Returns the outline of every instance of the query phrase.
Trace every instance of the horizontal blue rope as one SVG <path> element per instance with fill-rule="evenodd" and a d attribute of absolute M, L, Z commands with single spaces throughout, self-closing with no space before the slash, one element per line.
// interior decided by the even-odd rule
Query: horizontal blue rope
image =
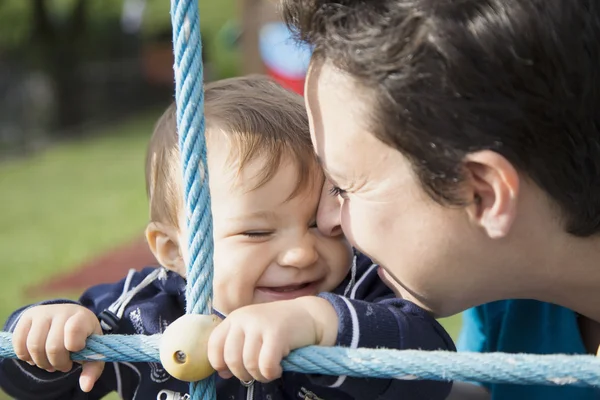
<path fill-rule="evenodd" d="M 497 353 L 478 353 L 435 351 L 372 349 L 351 349 L 339 347 L 325 347 L 311 346 L 293 351 L 282 363 L 284 370 L 294 372 L 341 376 L 410 379 L 473 381 L 492 383 L 529 384 L 542 385 L 570 385 L 586 387 L 600 387 L 600 358 L 589 355 L 540 355 Z M 88 340 L 86 349 L 72 355 L 73 361 L 98 360 L 120 362 L 159 362 L 159 345 L 161 335 L 146 336 L 138 335 L 107 335 L 103 336 L 91 336 Z M 0 332 L 0 358 L 16 358 L 10 333 Z"/>

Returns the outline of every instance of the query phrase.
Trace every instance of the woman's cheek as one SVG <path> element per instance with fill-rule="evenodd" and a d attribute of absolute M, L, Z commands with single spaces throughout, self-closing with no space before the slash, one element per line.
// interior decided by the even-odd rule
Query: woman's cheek
<path fill-rule="evenodd" d="M 340 218 L 343 231 L 347 239 L 353 246 L 366 251 L 370 246 L 370 238 L 377 240 L 381 240 L 380 233 L 372 229 L 372 221 L 370 221 L 364 213 L 364 208 L 358 200 L 345 200 L 342 205 Z"/>

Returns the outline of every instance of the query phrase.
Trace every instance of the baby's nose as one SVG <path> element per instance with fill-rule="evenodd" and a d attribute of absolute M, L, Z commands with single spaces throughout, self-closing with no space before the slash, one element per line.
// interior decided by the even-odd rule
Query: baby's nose
<path fill-rule="evenodd" d="M 280 255 L 279 264 L 283 266 L 288 266 L 298 268 L 304 268 L 313 265 L 318 259 L 318 253 L 315 246 L 314 239 L 311 234 L 307 234 L 305 238 L 299 243 L 294 244 L 283 250 Z"/>

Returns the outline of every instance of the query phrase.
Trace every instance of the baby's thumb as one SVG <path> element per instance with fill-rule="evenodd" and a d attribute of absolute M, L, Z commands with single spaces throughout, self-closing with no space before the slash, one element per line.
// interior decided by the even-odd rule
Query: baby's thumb
<path fill-rule="evenodd" d="M 94 385 L 100 377 L 103 371 L 105 364 L 104 362 L 84 362 L 82 368 L 82 372 L 79 380 L 80 386 L 83 392 L 90 392 L 93 388 Z"/>

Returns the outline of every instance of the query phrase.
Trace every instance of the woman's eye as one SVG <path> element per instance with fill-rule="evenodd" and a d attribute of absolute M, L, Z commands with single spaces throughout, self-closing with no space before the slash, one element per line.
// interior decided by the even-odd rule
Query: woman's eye
<path fill-rule="evenodd" d="M 346 191 L 336 186 L 332 186 L 330 190 L 330 194 L 333 196 L 338 196 L 343 198 L 346 193 Z"/>

